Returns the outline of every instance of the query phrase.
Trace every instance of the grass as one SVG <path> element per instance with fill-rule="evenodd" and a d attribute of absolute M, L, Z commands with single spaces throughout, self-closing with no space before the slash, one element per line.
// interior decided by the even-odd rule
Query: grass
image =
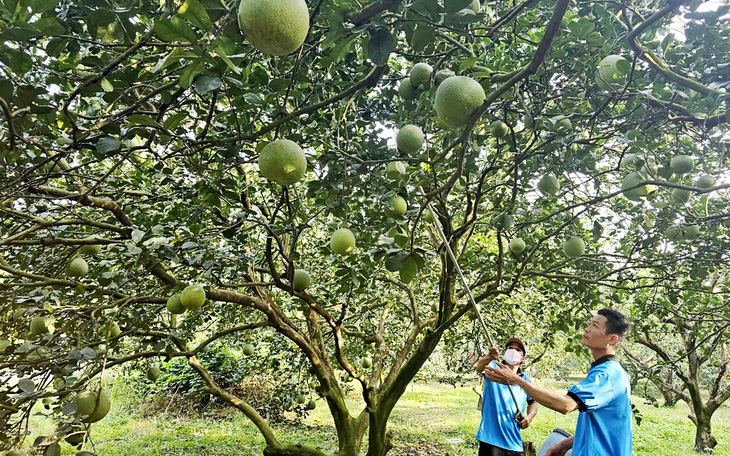
<path fill-rule="evenodd" d="M 241 413 L 232 412 L 227 419 L 201 417 L 182 419 L 165 414 L 144 418 L 138 416 L 123 393 L 116 392 L 114 406 L 109 416 L 92 427 L 96 454 L 107 456 L 180 456 L 185 455 L 208 456 L 241 456 L 262 454 L 263 440 L 257 431 Z M 480 421 L 480 412 L 476 410 L 477 398 L 471 386 L 455 388 L 434 384 L 418 384 L 410 386 L 394 411 L 390 421 L 396 447 L 392 454 L 403 455 L 476 455 L 477 447 L 473 439 Z M 634 426 L 634 454 L 645 456 L 693 455 L 694 427 L 687 418 L 688 411 L 686 405 L 680 404 L 673 408 L 654 408 L 635 397 L 633 401 L 644 417 L 640 426 Z M 336 442 L 328 411 L 323 401 L 319 398 L 317 409 L 299 426 L 282 424 L 274 427 L 281 442 L 309 444 L 326 452 L 335 452 Z M 530 428 L 523 432 L 523 437 L 534 442 L 538 448 L 556 426 L 573 432 L 578 414 L 561 415 L 541 407 Z M 730 456 L 730 407 L 724 405 L 715 413 L 713 432 L 720 442 L 713 453 L 718 456 Z M 54 425 L 49 419 L 36 415 L 31 422 L 33 435 L 53 433 Z M 359 410 L 363 405 L 356 393 L 350 396 L 352 406 Z M 64 443 L 63 455 L 75 454 L 72 447 Z M 552 384 L 551 387 L 564 388 L 563 384 Z"/>

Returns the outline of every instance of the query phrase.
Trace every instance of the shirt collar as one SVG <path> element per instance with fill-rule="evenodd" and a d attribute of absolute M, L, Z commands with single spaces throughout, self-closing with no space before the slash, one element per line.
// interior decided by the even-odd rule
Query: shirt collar
<path fill-rule="evenodd" d="M 591 368 L 593 368 L 605 362 L 610 361 L 617 361 L 618 357 L 615 355 L 606 355 L 596 360 L 591 364 Z"/>

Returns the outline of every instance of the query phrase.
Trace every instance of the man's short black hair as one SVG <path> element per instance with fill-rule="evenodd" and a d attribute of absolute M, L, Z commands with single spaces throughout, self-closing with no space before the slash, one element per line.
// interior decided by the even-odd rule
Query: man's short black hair
<path fill-rule="evenodd" d="M 606 319 L 606 334 L 616 334 L 619 338 L 619 342 L 623 340 L 629 330 L 630 324 L 626 316 L 617 310 L 605 308 L 598 311 L 598 314 L 604 316 Z"/>

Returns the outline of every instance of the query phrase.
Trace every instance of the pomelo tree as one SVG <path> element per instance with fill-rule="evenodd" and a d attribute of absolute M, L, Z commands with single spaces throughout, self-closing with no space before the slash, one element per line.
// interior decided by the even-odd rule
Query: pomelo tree
<path fill-rule="evenodd" d="M 478 8 L 468 0 L 377 0 L 363 7 L 355 1 L 306 3 L 249 0 L 239 5 L 213 0 L 119 1 L 113 6 L 93 0 L 1 0 L 0 5 L 0 220 L 2 323 L 0 335 L 0 443 L 15 446 L 34 403 L 44 402 L 63 430 L 39 441 L 54 452 L 66 429 L 74 430 L 96 409 L 73 398 L 102 398 L 105 370 L 142 360 L 184 358 L 213 394 L 242 411 L 263 434 L 266 455 L 322 455 L 321 450 L 281 441 L 272 426 L 251 406 L 216 383 L 198 357 L 218 340 L 250 344 L 272 330 L 285 342 L 280 347 L 303 359 L 334 421 L 339 455 L 385 455 L 393 445 L 387 423 L 394 406 L 447 332 L 459 326 L 473 311 L 433 223 L 439 226 L 459 260 L 478 304 L 486 315 L 510 315 L 514 302 L 503 299 L 519 292 L 540 301 L 540 287 L 565 288 L 549 305 L 531 306 L 535 319 L 556 330 L 570 331 L 609 289 L 664 289 L 672 277 L 678 289 L 725 294 L 728 284 L 687 277 L 676 257 L 691 258 L 710 275 L 726 273 L 728 239 L 726 58 L 730 51 L 724 8 L 695 1 L 645 2 L 636 11 L 634 4 L 500 1 Z M 396 130 L 405 125 L 417 126 L 425 137 L 405 149 L 396 148 Z M 350 410 L 342 384 L 352 379 L 361 385 L 366 408 Z M 619 55 L 606 86 L 595 83 L 599 64 L 608 55 Z M 397 217 L 388 217 L 383 206 L 398 200 Z M 292 12 L 283 23 L 277 8 L 286 3 Z M 621 164 L 630 155 L 631 170 Z"/>

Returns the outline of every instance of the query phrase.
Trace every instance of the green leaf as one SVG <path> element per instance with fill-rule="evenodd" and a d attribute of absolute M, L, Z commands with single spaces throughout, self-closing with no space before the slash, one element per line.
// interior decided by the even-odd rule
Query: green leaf
<path fill-rule="evenodd" d="M 180 8 L 179 11 L 180 15 L 193 25 L 207 32 L 212 29 L 212 23 L 204 7 L 196 0 L 186 0 Z"/>
<path fill-rule="evenodd" d="M 201 95 L 216 90 L 222 86 L 222 80 L 216 76 L 201 75 L 195 80 L 194 85 L 193 83 L 195 92 Z"/>
<path fill-rule="evenodd" d="M 155 73 L 175 63 L 184 58 L 197 58 L 201 55 L 191 50 L 186 50 L 182 48 L 177 48 L 162 59 L 158 61 L 156 65 L 149 71 Z"/>
<path fill-rule="evenodd" d="M 386 64 L 390 55 L 394 48 L 395 41 L 394 38 L 388 29 L 384 27 L 379 27 L 370 31 L 370 38 L 368 44 L 368 58 L 376 65 L 381 66 Z"/>
<path fill-rule="evenodd" d="M 114 138 L 108 137 L 102 137 L 97 140 L 96 147 L 97 152 L 104 154 L 115 151 L 120 149 L 121 145 L 120 141 Z"/>
<path fill-rule="evenodd" d="M 60 0 L 30 0 L 30 6 L 33 12 L 37 13 L 41 13 L 55 9 L 58 5 Z"/>
<path fill-rule="evenodd" d="M 261 106 L 263 105 L 263 101 L 260 97 L 259 95 L 252 93 L 247 93 L 243 95 L 243 99 L 247 102 L 246 103 L 254 105 Z"/>
<path fill-rule="evenodd" d="M 472 0 L 444 0 L 444 7 L 447 12 L 456 12 L 466 8 L 472 4 Z"/>
<path fill-rule="evenodd" d="M 165 129 L 169 130 L 173 130 L 177 128 L 181 124 L 183 120 L 190 115 L 186 112 L 180 112 L 168 117 L 163 121 Z"/>
<path fill-rule="evenodd" d="M 154 31 L 161 40 L 169 42 L 173 42 L 178 41 L 182 42 L 197 43 L 197 37 L 193 29 L 184 21 L 179 16 L 175 16 L 169 19 L 162 19 L 155 22 Z"/>
<path fill-rule="evenodd" d="M 60 35 L 64 33 L 66 29 L 56 18 L 50 17 L 43 17 L 33 24 L 43 35 Z"/>
<path fill-rule="evenodd" d="M 404 283 L 408 283 L 412 281 L 416 277 L 418 270 L 417 266 L 416 261 L 409 257 L 403 262 L 403 263 L 399 271 L 400 278 Z"/>
<path fill-rule="evenodd" d="M 27 393 L 31 393 L 35 391 L 35 383 L 30 379 L 24 378 L 20 380 L 19 379 L 18 386 L 21 390 L 22 391 Z"/>
<path fill-rule="evenodd" d="M 140 125 L 149 126 L 162 129 L 162 125 L 160 124 L 150 116 L 140 114 L 136 114 L 128 117 L 127 122 L 133 125 Z"/>
<path fill-rule="evenodd" d="M 179 83 L 180 87 L 189 88 L 196 76 L 204 71 L 205 67 L 204 61 L 201 59 L 193 62 L 185 69 L 181 75 Z"/>
<path fill-rule="evenodd" d="M 106 92 L 113 92 L 114 90 L 114 86 L 108 79 L 104 78 L 101 81 L 101 85 L 102 89 Z"/>

